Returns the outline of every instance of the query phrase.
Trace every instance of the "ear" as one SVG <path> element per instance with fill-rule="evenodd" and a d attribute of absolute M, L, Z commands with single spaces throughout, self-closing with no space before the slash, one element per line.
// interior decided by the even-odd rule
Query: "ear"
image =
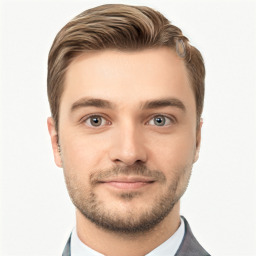
<path fill-rule="evenodd" d="M 200 122 L 200 123 L 197 129 L 196 140 L 196 150 L 194 159 L 194 163 L 198 160 L 199 156 L 201 141 L 201 131 L 203 123 L 203 119 L 201 117 Z"/>
<path fill-rule="evenodd" d="M 60 151 L 59 152 L 58 136 L 57 132 L 55 128 L 55 123 L 52 117 L 48 117 L 47 122 L 48 129 L 51 140 L 52 147 L 54 156 L 54 160 L 56 164 L 58 167 L 62 167 L 62 163 Z"/>

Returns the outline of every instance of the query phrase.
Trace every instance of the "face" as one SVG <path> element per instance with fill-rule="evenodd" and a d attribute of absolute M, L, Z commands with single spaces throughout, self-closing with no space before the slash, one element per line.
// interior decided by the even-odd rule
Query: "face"
<path fill-rule="evenodd" d="M 149 230 L 167 217 L 186 189 L 190 176 L 193 163 L 197 160 L 200 141 L 200 128 L 196 129 L 196 108 L 195 99 L 183 60 L 170 48 L 162 48 L 123 52 L 115 50 L 109 50 L 87 53 L 76 58 L 70 65 L 66 73 L 65 86 L 60 105 L 58 138 L 59 142 L 59 151 L 57 143 L 57 136 L 52 118 L 48 118 L 48 127 L 50 132 L 56 164 L 63 168 L 68 191 L 74 204 L 84 217 L 101 227 L 113 231 L 131 233 Z"/>

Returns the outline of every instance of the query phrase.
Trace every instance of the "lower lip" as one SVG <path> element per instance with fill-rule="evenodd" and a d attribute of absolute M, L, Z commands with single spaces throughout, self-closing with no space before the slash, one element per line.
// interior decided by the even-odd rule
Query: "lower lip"
<path fill-rule="evenodd" d="M 154 182 L 117 182 L 113 181 L 111 182 L 107 182 L 103 184 L 105 184 L 118 189 L 124 189 L 129 190 L 142 188 L 153 183 Z"/>

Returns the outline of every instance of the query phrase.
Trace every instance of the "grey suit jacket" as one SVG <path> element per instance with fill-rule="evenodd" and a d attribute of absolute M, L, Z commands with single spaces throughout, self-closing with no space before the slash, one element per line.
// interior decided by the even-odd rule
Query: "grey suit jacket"
<path fill-rule="evenodd" d="M 203 248 L 198 242 L 194 236 L 186 219 L 182 216 L 185 226 L 185 233 L 181 244 L 178 250 L 175 255 L 176 256 L 210 256 L 210 254 L 206 252 Z M 70 236 L 64 249 L 62 256 L 72 256 L 71 253 L 70 248 L 71 236 Z"/>

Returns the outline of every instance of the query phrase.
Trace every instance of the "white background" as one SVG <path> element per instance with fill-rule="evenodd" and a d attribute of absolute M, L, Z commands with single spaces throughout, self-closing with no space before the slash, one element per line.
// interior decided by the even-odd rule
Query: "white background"
<path fill-rule="evenodd" d="M 62 170 L 56 167 L 54 163 L 45 119 L 50 115 L 46 93 L 46 78 L 47 56 L 52 42 L 57 32 L 73 17 L 88 8 L 105 3 L 124 3 L 150 6 L 160 11 L 177 26 L 181 28 L 192 44 L 199 48 L 204 57 L 207 71 L 203 133 L 200 159 L 195 165 L 190 185 L 182 201 L 182 213 L 188 220 L 197 239 L 212 255 L 229 256 L 256 255 L 256 145 L 256 32 L 256 1 L 195 1 L 191 0 L 163 1 L 56 1 L 7 1 L 2 1 L 1 14 L 1 171 L 0 181 L 1 191 L 1 255 L 6 256 L 12 255 L 23 256 L 60 255 L 71 230 L 75 223 L 74 210 L 65 188 Z"/>

